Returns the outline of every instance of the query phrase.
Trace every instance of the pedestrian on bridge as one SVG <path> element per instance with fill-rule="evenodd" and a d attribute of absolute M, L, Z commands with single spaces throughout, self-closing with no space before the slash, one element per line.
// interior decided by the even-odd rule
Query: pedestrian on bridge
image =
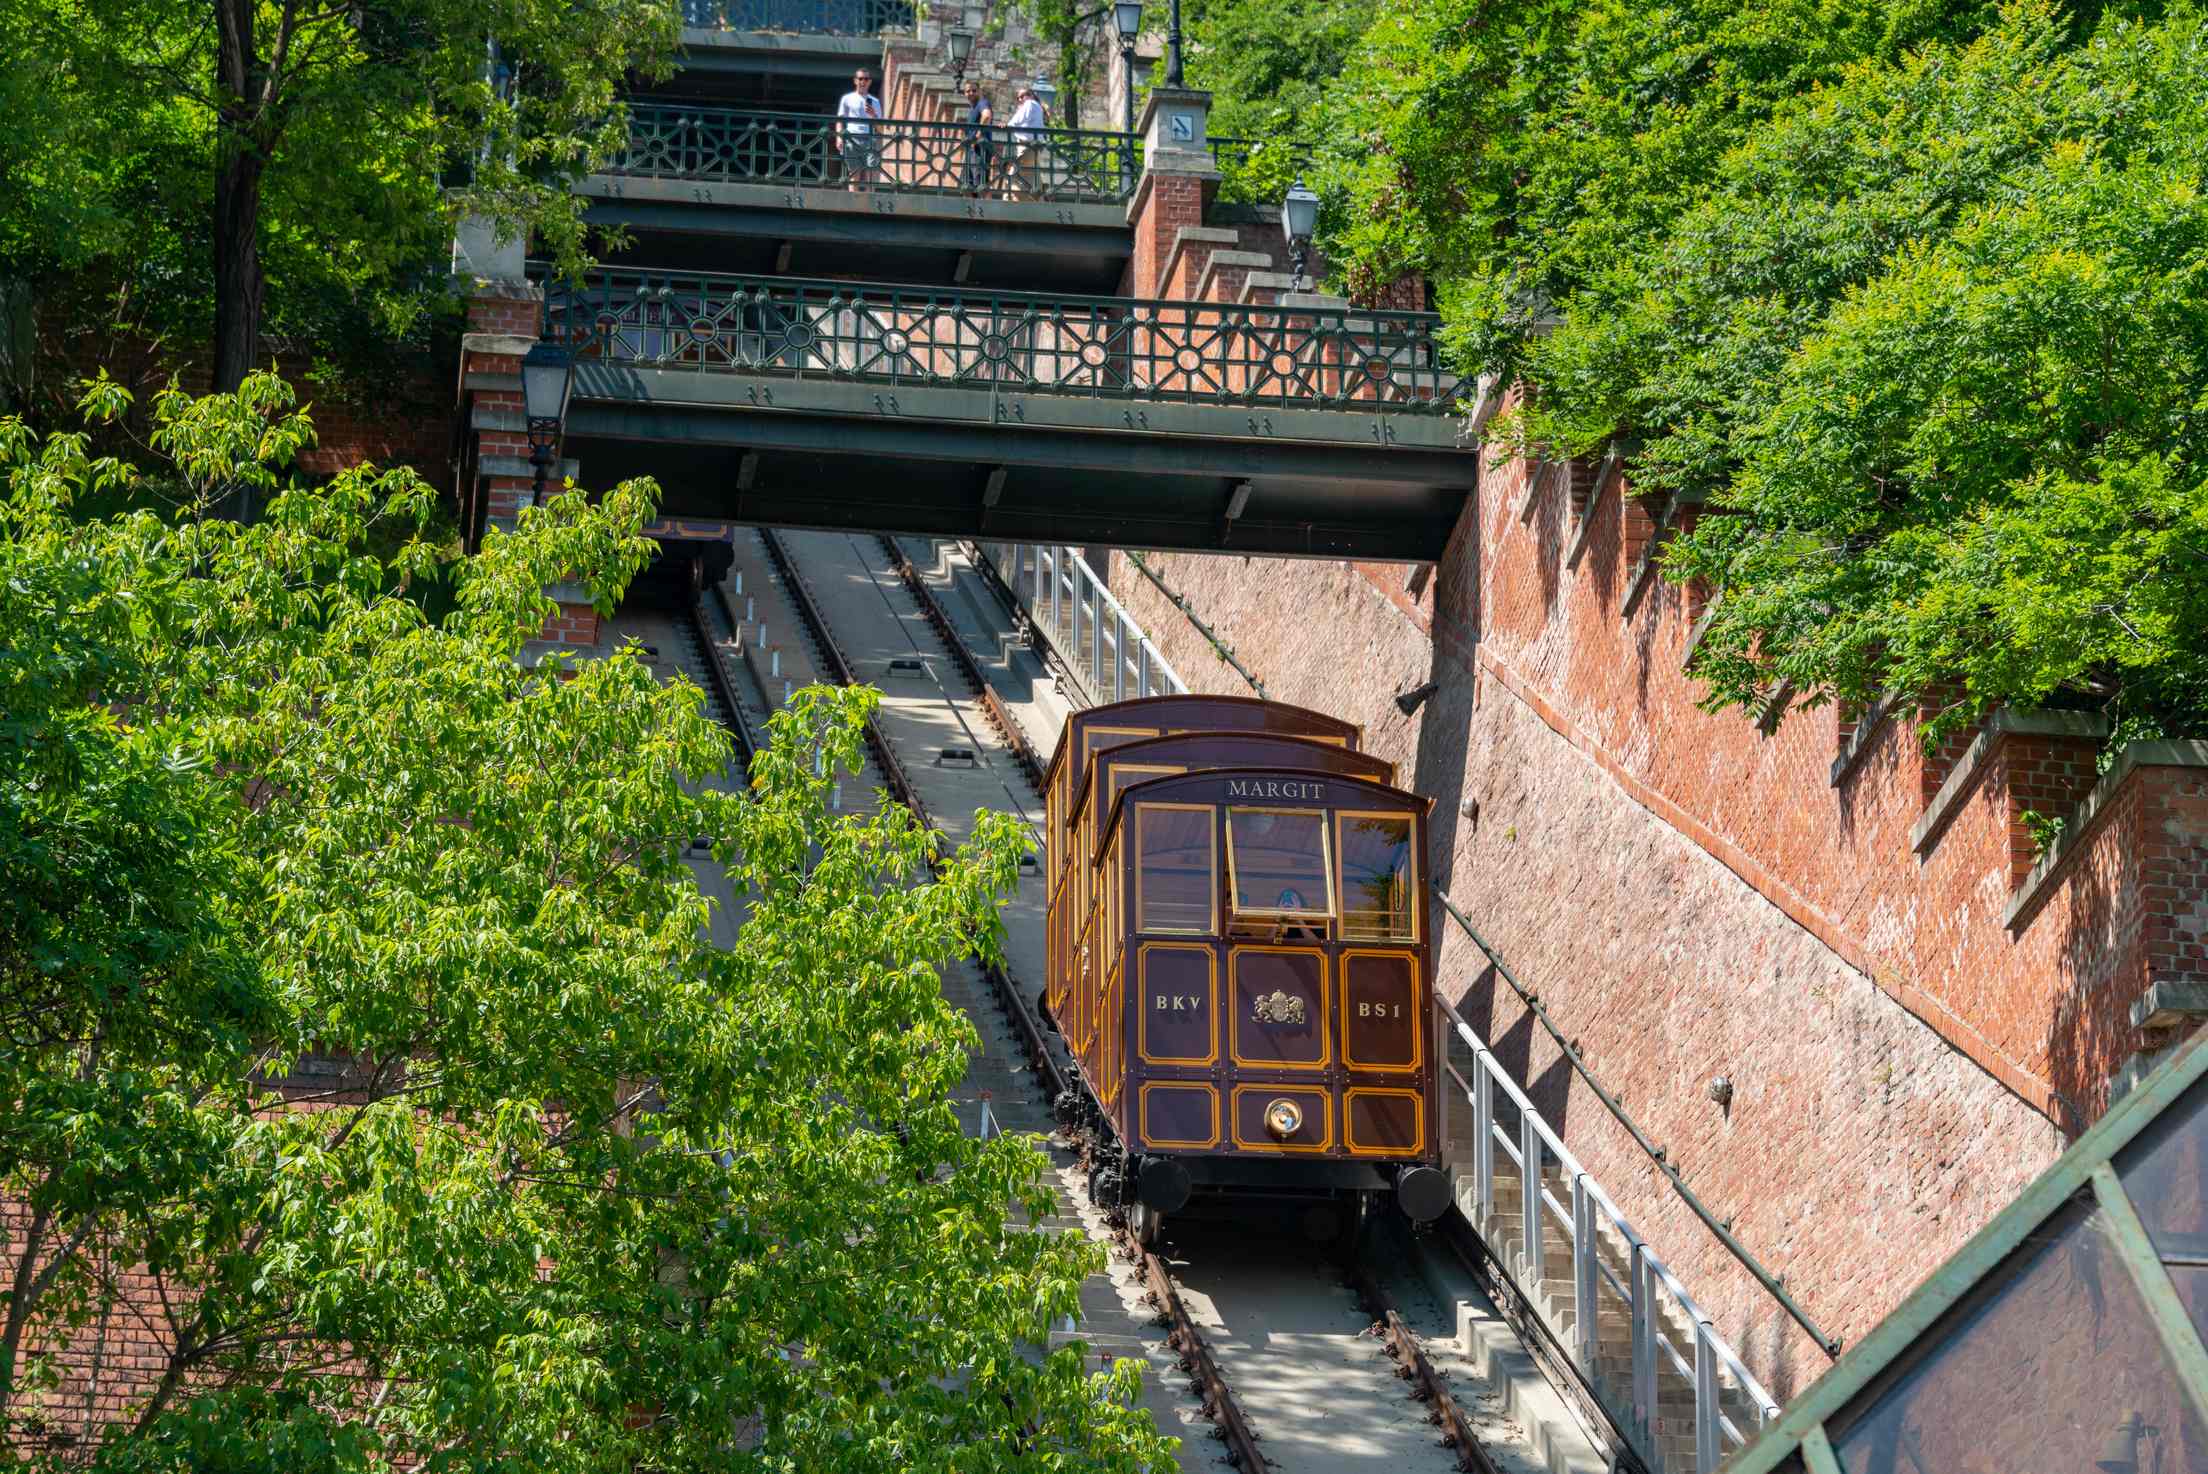
<path fill-rule="evenodd" d="M 991 134 L 995 116 L 989 100 L 977 81 L 968 80 L 963 87 L 970 106 L 966 120 L 967 154 L 962 176 L 962 189 L 976 199 L 983 198 L 990 191 L 993 172 L 994 145 Z"/>
<path fill-rule="evenodd" d="M 842 159 L 849 189 L 855 192 L 871 191 L 880 163 L 880 138 L 875 125 L 885 116 L 881 103 L 871 92 L 873 77 L 870 71 L 862 69 L 853 76 L 851 91 L 843 96 L 837 106 L 834 139 L 835 147 Z"/>
<path fill-rule="evenodd" d="M 1042 131 L 1048 124 L 1047 110 L 1032 84 L 1023 84 L 1018 91 L 1018 104 L 1010 120 L 1011 143 L 1013 156 L 1008 170 L 1009 186 L 1007 198 L 1015 200 L 1031 200 L 1040 198 L 1038 177 L 1043 143 Z"/>

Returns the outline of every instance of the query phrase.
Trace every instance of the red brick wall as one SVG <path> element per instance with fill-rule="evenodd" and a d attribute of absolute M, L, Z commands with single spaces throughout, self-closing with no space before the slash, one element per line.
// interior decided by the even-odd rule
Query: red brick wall
<path fill-rule="evenodd" d="M 1888 720 L 1866 735 L 1859 762 L 1836 784 L 1831 773 L 1853 715 L 1785 709 L 1769 730 L 1736 713 L 1706 714 L 1681 667 L 1695 612 L 1685 591 L 1656 582 L 1624 614 L 1638 510 L 1618 477 L 1591 499 L 1591 468 L 1559 468 L 1534 485 L 1524 464 L 1496 463 L 1437 568 L 1154 554 L 1150 564 L 1279 696 L 1364 722 L 1370 748 L 1399 762 L 1405 783 L 1436 798 L 1435 873 L 1702 1195 L 1835 1333 L 1859 1335 L 2037 1173 L 2104 1104 L 2108 1076 L 2141 1041 L 2129 1005 L 2156 978 L 2208 980 L 2208 770 L 2159 765 L 2126 776 L 2012 927 L 2006 915 L 2033 854 L 2020 846 L 2023 809 L 2062 810 L 2092 784 L 2091 743 L 2029 732 L 1998 734 L 1921 856 L 1911 833 L 1971 736 L 1928 759 L 1914 733 Z M 1717 1319 L 1720 1329 L 1782 1397 L 1814 1377 L 1825 1361 L 1681 1205 L 1474 950 L 1446 924 L 1441 985 L 1563 1124 L 1569 1142 Z M 1240 690 L 1239 681 L 1149 583 L 1114 559 L 1113 589 L 1197 689 Z M 1441 687 L 1412 720 L 1391 697 L 1430 678 Z M 1735 1084 L 1729 1111 L 1703 1088 L 1720 1073 Z"/>
<path fill-rule="evenodd" d="M 1196 176 L 1150 171 L 1146 172 L 1138 186 L 1133 211 L 1133 253 L 1128 273 L 1128 294 L 1138 298 L 1155 298 L 1164 295 L 1163 273 L 1180 229 L 1204 224 L 1203 182 Z"/>
<path fill-rule="evenodd" d="M 299 467 L 309 475 L 327 475 L 366 461 L 384 467 L 408 465 L 440 489 L 450 490 L 454 426 L 450 362 L 441 365 L 426 350 L 371 404 L 360 404 L 323 392 L 308 380 L 312 356 L 284 351 L 273 355 L 274 368 L 292 387 L 315 425 L 319 444 L 300 458 Z M 74 403 L 74 381 L 104 371 L 131 389 L 139 406 L 146 406 L 173 375 L 187 392 L 204 395 L 211 387 L 211 364 L 203 357 L 167 352 L 143 342 L 102 333 L 74 332 L 49 324 L 41 334 L 38 378 L 43 389 L 59 408 Z"/>

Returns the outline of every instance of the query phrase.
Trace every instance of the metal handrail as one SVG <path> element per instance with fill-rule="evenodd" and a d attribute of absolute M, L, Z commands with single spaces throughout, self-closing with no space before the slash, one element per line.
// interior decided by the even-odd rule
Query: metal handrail
<path fill-rule="evenodd" d="M 1259 305 L 1099 297 L 611 268 L 547 283 L 544 334 L 587 360 L 683 369 L 1129 400 L 1156 400 L 1269 409 L 1308 408 L 1425 416 L 1452 414 L 1458 379 L 1441 366 L 1435 314 L 1378 309 Z"/>
<path fill-rule="evenodd" d="M 1188 687 L 1111 592 L 1103 578 L 1072 547 L 983 542 L 974 548 L 1019 606 L 1033 628 L 1038 628 L 1092 704 L 1165 694 L 1185 693 Z"/>
<path fill-rule="evenodd" d="M 1577 1159 L 1459 1011 L 1437 995 L 1436 1003 L 1472 1055 L 1473 1081 L 1445 1060 L 1446 1072 L 1465 1091 L 1473 1109 L 1473 1221 L 1491 1239 L 1502 1231 L 1497 1220 L 1496 1147 L 1519 1171 L 1519 1263 L 1514 1267 L 1501 1252 L 1493 1257 L 1571 1357 L 1583 1381 L 1648 1465 L 1659 1474 L 1669 1471 L 1657 1383 L 1660 1356 L 1693 1389 L 1696 1474 L 1711 1474 L 1729 1450 L 1743 1445 L 1749 1436 L 1724 1409 L 1727 1382 L 1754 1412 L 1758 1428 L 1779 1413 L 1776 1402 L 1713 1328 L 1710 1318 Z M 1545 1208 L 1557 1223 L 1570 1223 L 1573 1321 L 1568 1329 L 1541 1291 L 1546 1269 Z M 1604 1370 L 1601 1344 L 1600 1284 L 1628 1305 L 1631 1376 L 1624 1390 Z M 1691 1361 L 1664 1325 L 1663 1297 L 1694 1327 Z M 1630 1274 L 1624 1281 L 1603 1259 L 1599 1236 L 1605 1226 L 1623 1243 Z M 1497 1088 L 1518 1114 L 1517 1140 L 1496 1121 Z M 1549 1190 L 1545 1165 L 1552 1162 L 1572 1187 L 1569 1207 Z"/>
<path fill-rule="evenodd" d="M 1067 202 L 1122 203 L 1131 197 L 1142 166 L 1136 135 L 1071 128 L 1024 129 L 895 118 L 858 122 L 821 114 L 730 109 L 638 100 L 628 105 L 628 145 L 603 172 L 613 175 L 718 182 L 770 182 L 841 188 L 853 179 L 852 170 L 870 171 L 872 187 L 891 192 L 933 194 L 1005 193 L 1010 198 Z"/>
<path fill-rule="evenodd" d="M 684 26 L 694 29 L 748 31 L 769 31 L 852 36 L 875 36 L 887 30 L 909 30 L 915 26 L 916 7 L 912 0 L 680 0 Z"/>
<path fill-rule="evenodd" d="M 1599 1081 L 1578 1051 L 1549 1016 L 1536 993 L 1522 985 L 1498 953 L 1438 885 L 1431 886 L 1443 907 L 1545 1030 L 1573 1070 L 1651 1160 L 1675 1192 L 1706 1227 L 1828 1356 L 1838 1357 L 1842 1342 L 1825 1332 L 1767 1268 L 1732 1233 L 1728 1221 L 1720 1220 L 1687 1185 L 1681 1172 L 1669 1159 L 1665 1148 L 1651 1141 L 1618 1101 Z"/>

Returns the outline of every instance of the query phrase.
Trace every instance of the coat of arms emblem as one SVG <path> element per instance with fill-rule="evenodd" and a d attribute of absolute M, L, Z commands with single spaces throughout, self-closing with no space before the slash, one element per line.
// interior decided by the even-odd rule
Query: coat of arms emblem
<path fill-rule="evenodd" d="M 1277 991 L 1257 997 L 1254 1005 L 1255 1018 L 1261 1022 L 1300 1025 L 1306 1021 L 1306 1003 L 1303 998 L 1283 991 Z"/>

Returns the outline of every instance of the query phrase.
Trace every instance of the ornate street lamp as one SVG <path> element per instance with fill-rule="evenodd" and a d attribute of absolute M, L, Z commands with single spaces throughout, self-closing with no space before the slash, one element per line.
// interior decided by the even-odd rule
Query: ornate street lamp
<path fill-rule="evenodd" d="M 1297 289 L 1302 287 L 1309 243 L 1315 231 L 1319 198 L 1305 186 L 1299 174 L 1283 199 L 1281 213 L 1282 227 L 1290 249 L 1292 269 Z"/>
<path fill-rule="evenodd" d="M 1113 7 L 1114 23 L 1119 36 L 1126 92 L 1124 112 L 1125 132 L 1132 134 L 1136 129 L 1135 98 L 1134 47 L 1141 28 L 1142 14 L 1142 0 L 1115 0 Z"/>
<path fill-rule="evenodd" d="M 959 27 L 949 30 L 946 38 L 950 56 L 954 69 L 954 83 L 962 82 L 965 69 L 972 56 L 976 38 L 974 32 Z"/>
<path fill-rule="evenodd" d="M 1170 88 L 1180 88 L 1184 86 L 1182 55 L 1181 0 L 1170 0 L 1166 84 Z"/>
<path fill-rule="evenodd" d="M 522 362 L 521 371 L 526 427 L 534 474 L 532 505 L 542 505 L 547 478 L 562 431 L 572 386 L 573 357 L 568 348 L 541 339 L 531 347 Z"/>

